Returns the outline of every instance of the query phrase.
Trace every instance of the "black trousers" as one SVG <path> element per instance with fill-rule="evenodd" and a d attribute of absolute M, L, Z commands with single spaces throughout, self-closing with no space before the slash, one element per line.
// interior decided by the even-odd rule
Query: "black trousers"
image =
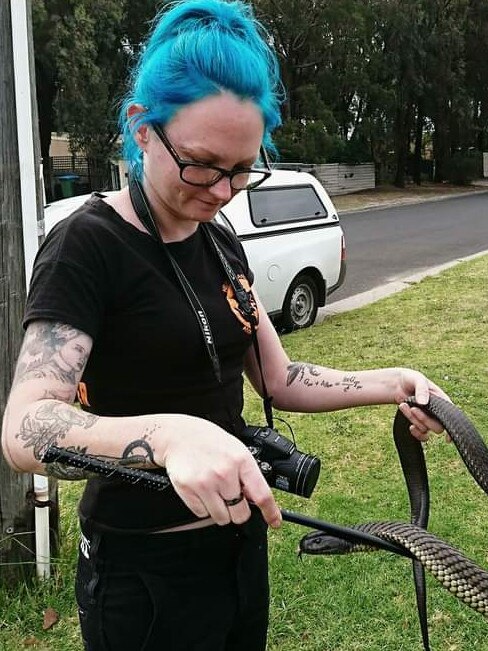
<path fill-rule="evenodd" d="M 252 519 L 244 525 L 213 526 L 201 529 L 179 532 L 142 535 L 121 535 L 93 532 L 83 524 L 76 582 L 76 595 L 84 647 L 88 651 L 262 651 L 266 648 L 269 593 L 268 583 L 266 526 L 259 513 L 253 513 Z"/>

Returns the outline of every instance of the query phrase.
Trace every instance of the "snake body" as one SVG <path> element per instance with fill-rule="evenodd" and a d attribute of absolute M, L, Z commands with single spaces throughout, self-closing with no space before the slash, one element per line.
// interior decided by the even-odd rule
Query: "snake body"
<path fill-rule="evenodd" d="M 409 432 L 409 422 L 399 410 L 395 418 L 393 432 L 409 495 L 411 512 L 411 522 L 374 522 L 350 527 L 358 532 L 366 533 L 395 544 L 409 551 L 414 558 L 413 567 L 424 648 L 429 649 L 425 598 L 425 582 L 424 569 L 428 570 L 442 585 L 470 607 L 488 618 L 488 572 L 463 555 L 459 550 L 427 531 L 429 512 L 429 491 L 426 466 L 422 446 Z M 441 422 L 454 443 L 468 470 L 484 492 L 488 494 L 488 448 L 472 423 L 457 406 L 436 396 L 431 396 L 428 405 L 420 405 L 412 398 L 408 400 L 410 405 L 418 407 Z M 375 548 L 369 543 L 352 543 L 326 534 L 321 531 L 312 531 L 301 539 L 299 547 L 300 553 L 317 555 L 342 554 L 358 551 L 370 551 Z"/>

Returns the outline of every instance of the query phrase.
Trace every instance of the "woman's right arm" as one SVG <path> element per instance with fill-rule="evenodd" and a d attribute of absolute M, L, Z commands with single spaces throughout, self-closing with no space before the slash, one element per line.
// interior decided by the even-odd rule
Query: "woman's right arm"
<path fill-rule="evenodd" d="M 27 328 L 3 421 L 2 442 L 5 459 L 17 471 L 45 474 L 48 470 L 42 462 L 42 457 L 47 448 L 52 445 L 135 464 L 144 468 L 165 467 L 179 496 L 198 517 L 211 517 L 219 524 L 245 521 L 249 515 L 247 500 L 254 502 L 262 511 L 265 518 L 273 527 L 279 525 L 280 515 L 271 493 L 252 456 L 240 441 L 209 421 L 181 414 L 163 414 L 128 417 L 100 417 L 83 411 L 73 405 L 77 389 L 92 348 L 92 338 L 85 333 L 67 325 L 48 321 L 34 321 Z M 234 498 L 242 490 L 247 499 L 229 511 L 222 500 Z M 65 469 L 59 468 L 58 477 L 67 478 Z M 77 471 L 70 478 L 82 478 Z M 56 465 L 49 470 L 56 473 Z"/>

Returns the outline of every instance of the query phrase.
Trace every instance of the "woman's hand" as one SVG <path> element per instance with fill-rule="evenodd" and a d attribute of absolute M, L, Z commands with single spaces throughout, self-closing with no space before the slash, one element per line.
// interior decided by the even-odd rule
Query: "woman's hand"
<path fill-rule="evenodd" d="M 241 441 L 216 425 L 206 420 L 187 417 L 188 427 L 177 429 L 174 436 L 170 436 L 162 459 L 154 458 L 157 464 L 165 467 L 177 493 L 189 508 L 200 518 L 211 517 L 218 525 L 224 525 L 230 522 L 240 524 L 246 521 L 250 516 L 249 502 L 253 502 L 261 511 L 266 522 L 273 527 L 279 527 L 281 523 L 281 514 L 270 489 L 259 469 L 255 459 Z"/>
<path fill-rule="evenodd" d="M 411 396 L 415 396 L 416 401 L 420 404 L 428 404 L 430 394 L 435 395 L 450 401 L 449 397 L 442 389 L 432 382 L 421 373 L 410 369 L 398 368 L 398 387 L 395 393 L 395 401 L 399 404 L 399 408 L 402 412 L 411 422 L 410 431 L 413 436 L 422 441 L 428 440 L 429 436 L 429 430 L 439 434 L 444 431 L 443 426 L 436 420 L 427 415 L 424 411 L 417 407 L 411 407 L 404 401 Z"/>

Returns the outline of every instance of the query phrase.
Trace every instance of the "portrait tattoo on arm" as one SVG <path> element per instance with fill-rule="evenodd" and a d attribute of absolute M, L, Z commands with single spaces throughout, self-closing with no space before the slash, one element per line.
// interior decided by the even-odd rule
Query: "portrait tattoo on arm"
<path fill-rule="evenodd" d="M 295 362 L 288 366 L 287 386 L 297 383 L 301 384 L 307 387 L 314 388 L 314 387 L 330 389 L 335 387 L 340 389 L 345 393 L 351 390 L 361 391 L 363 386 L 355 375 L 346 375 L 339 381 L 330 382 L 323 377 L 320 368 L 308 363 Z"/>
<path fill-rule="evenodd" d="M 43 321 L 36 321 L 29 325 L 20 354 L 13 383 L 13 387 L 31 379 L 46 379 L 55 381 L 57 388 L 50 388 L 50 396 L 56 399 L 73 401 L 75 397 L 78 383 L 87 361 L 91 347 L 91 340 L 89 336 L 77 329 L 65 324 Z"/>

